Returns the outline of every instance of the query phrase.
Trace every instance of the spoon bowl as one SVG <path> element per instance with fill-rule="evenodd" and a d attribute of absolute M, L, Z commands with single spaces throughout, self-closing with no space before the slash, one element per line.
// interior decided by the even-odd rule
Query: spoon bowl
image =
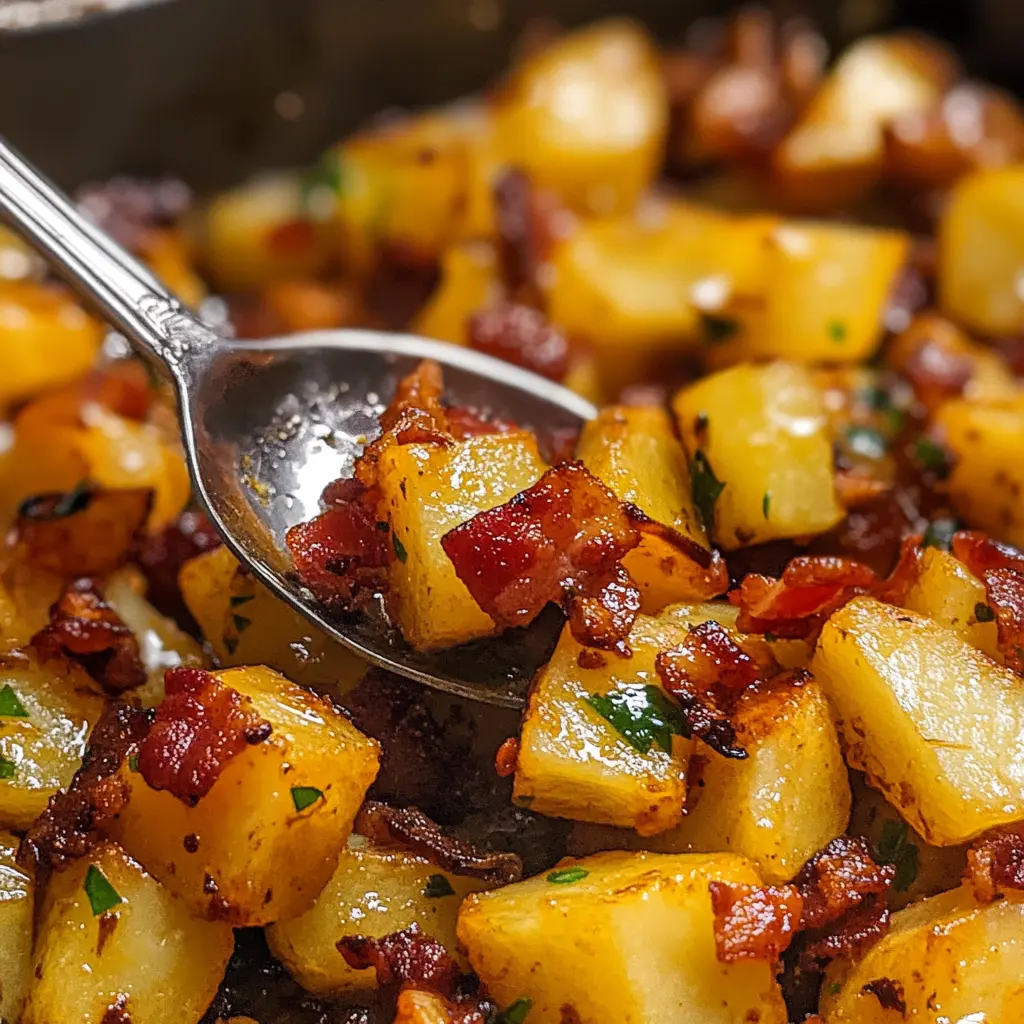
<path fill-rule="evenodd" d="M 597 413 L 587 400 L 537 375 L 466 348 L 411 336 L 364 330 L 325 331 L 254 342 L 223 338 L 192 316 L 153 275 L 76 211 L 70 201 L 0 140 L 0 216 L 37 249 L 66 280 L 126 335 L 138 351 L 169 374 L 176 388 L 183 442 L 196 497 L 235 556 L 267 587 L 321 629 L 370 662 L 440 690 L 501 706 L 522 707 L 531 676 L 550 655 L 562 620 L 557 613 L 542 616 L 530 627 L 434 653 L 413 651 L 387 619 L 382 606 L 344 617 L 328 615 L 296 575 L 284 539 L 289 528 L 318 514 L 323 488 L 340 477 L 349 477 L 364 445 L 379 434 L 379 418 L 400 380 L 425 358 L 437 361 L 444 371 L 446 391 L 456 403 L 499 415 L 536 431 L 541 439 L 576 428 Z"/>

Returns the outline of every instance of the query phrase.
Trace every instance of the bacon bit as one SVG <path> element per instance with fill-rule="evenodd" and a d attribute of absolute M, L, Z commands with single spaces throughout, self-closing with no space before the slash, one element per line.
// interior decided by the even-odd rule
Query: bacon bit
<path fill-rule="evenodd" d="M 582 648 L 577 657 L 577 663 L 580 668 L 588 670 L 592 670 L 604 668 L 607 664 L 607 660 L 601 652 L 587 648 Z"/>
<path fill-rule="evenodd" d="M 92 850 L 98 829 L 122 810 L 128 798 L 128 791 L 118 775 L 122 766 L 137 749 L 150 729 L 150 717 L 145 711 L 126 705 L 108 705 L 92 730 L 82 765 L 75 773 L 68 788 L 52 797 L 47 807 L 28 830 L 18 852 L 18 862 L 40 876 L 52 870 L 60 870 Z"/>
<path fill-rule="evenodd" d="M 104 598 L 90 578 L 80 578 L 66 585 L 59 599 L 49 608 L 50 624 L 32 637 L 31 644 L 44 657 L 69 657 L 76 661 L 110 694 L 115 696 L 143 684 L 148 676 L 141 660 L 139 644 L 133 633 Z"/>
<path fill-rule="evenodd" d="M 514 737 L 509 737 L 502 743 L 497 752 L 495 760 L 495 770 L 497 775 L 502 778 L 510 777 L 516 773 L 519 748 L 519 740 Z"/>
<path fill-rule="evenodd" d="M 898 561 L 889 576 L 875 587 L 874 594 L 878 599 L 896 605 L 903 605 L 908 593 L 918 580 L 922 571 L 924 550 L 922 534 L 914 534 L 905 538 L 902 542 Z"/>
<path fill-rule="evenodd" d="M 171 226 L 183 216 L 191 204 L 192 196 L 190 189 L 179 179 L 167 177 L 150 180 L 121 176 L 117 176 L 105 182 L 84 184 L 75 194 L 76 203 L 88 218 L 126 247 L 135 251 L 141 240 L 152 228 Z"/>
<path fill-rule="evenodd" d="M 989 903 L 1000 897 L 1006 889 L 1024 890 L 1024 825 L 991 831 L 977 840 L 968 851 L 965 878 L 972 886 L 975 896 L 979 901 Z"/>
<path fill-rule="evenodd" d="M 777 674 L 781 670 L 770 654 L 759 662 L 739 646 L 719 623 L 710 620 L 694 627 L 681 645 L 657 655 L 656 670 L 666 689 L 677 701 L 692 732 L 722 756 L 739 759 L 747 758 L 747 751 L 736 743 L 736 731 L 729 718 L 739 694 L 763 679 Z"/>
<path fill-rule="evenodd" d="M 297 219 L 276 225 L 265 237 L 264 243 L 269 251 L 279 256 L 307 252 L 315 246 L 316 240 L 316 233 L 313 225 L 310 221 Z"/>
<path fill-rule="evenodd" d="M 508 303 L 472 314 L 468 322 L 468 334 L 471 348 L 527 369 L 556 382 L 563 381 L 568 368 L 569 346 L 564 334 L 547 320 L 543 313 L 526 305 Z"/>
<path fill-rule="evenodd" d="M 875 897 L 868 897 L 863 903 L 846 913 L 834 925 L 807 933 L 808 942 L 801 951 L 799 963 L 802 970 L 810 972 L 820 972 L 830 961 L 839 957 L 859 958 L 888 932 L 890 924 L 890 913 L 886 904 Z"/>
<path fill-rule="evenodd" d="M 889 482 L 854 471 L 838 469 L 834 477 L 835 492 L 840 503 L 846 509 L 863 507 L 891 490 L 893 485 Z"/>
<path fill-rule="evenodd" d="M 883 1009 L 897 1011 L 905 1018 L 906 1012 L 906 1005 L 903 987 L 899 982 L 889 978 L 880 978 L 871 981 L 862 986 L 861 992 L 874 995 Z"/>
<path fill-rule="evenodd" d="M 421 932 L 418 924 L 414 923 L 406 929 L 377 938 L 354 935 L 342 937 L 336 945 L 348 965 L 355 970 L 374 968 L 379 987 L 387 988 L 405 985 L 428 988 L 445 996 L 453 995 L 461 976 L 460 968 L 442 944 Z"/>
<path fill-rule="evenodd" d="M 492 416 L 472 407 L 464 406 L 449 407 L 446 412 L 448 431 L 457 442 L 471 437 L 490 434 L 515 432 L 520 429 L 516 423 L 505 418 Z"/>
<path fill-rule="evenodd" d="M 145 420 L 152 404 L 153 393 L 145 367 L 137 360 L 122 360 L 100 370 L 96 370 L 85 377 L 81 383 L 81 405 L 93 402 L 124 418 L 140 422 Z"/>
<path fill-rule="evenodd" d="M 834 922 L 869 896 L 884 894 L 891 886 L 895 877 L 895 867 L 890 864 L 880 865 L 873 860 L 867 842 L 859 837 L 840 836 L 832 841 L 810 859 L 793 881 L 804 899 L 802 928 L 819 928 Z"/>
<path fill-rule="evenodd" d="M 713 881 L 709 885 L 714 915 L 714 932 L 718 959 L 726 964 L 748 959 L 775 961 L 790 944 L 797 932 L 802 910 L 802 898 L 794 887 L 735 885 Z"/>
<path fill-rule="evenodd" d="M 975 362 L 970 353 L 969 341 L 960 329 L 950 321 L 934 313 L 925 313 L 914 317 L 907 328 L 894 340 L 889 357 L 894 368 L 906 377 L 913 388 L 917 398 L 926 409 L 934 409 L 944 401 L 961 395 L 975 373 Z"/>
<path fill-rule="evenodd" d="M 165 698 L 157 709 L 152 727 L 139 748 L 139 771 L 148 785 L 157 790 L 165 790 L 192 807 L 212 788 L 228 763 L 248 746 L 265 741 L 271 735 L 271 725 L 252 710 L 250 699 L 220 682 L 211 672 L 196 668 L 169 669 L 165 676 Z"/>
<path fill-rule="evenodd" d="M 355 832 L 379 843 L 399 844 L 428 859 L 437 866 L 450 873 L 482 879 L 496 885 L 507 884 L 518 881 L 522 876 L 522 863 L 517 855 L 510 853 L 485 853 L 446 832 L 417 808 L 396 808 L 371 800 L 364 804 L 353 827 Z"/>

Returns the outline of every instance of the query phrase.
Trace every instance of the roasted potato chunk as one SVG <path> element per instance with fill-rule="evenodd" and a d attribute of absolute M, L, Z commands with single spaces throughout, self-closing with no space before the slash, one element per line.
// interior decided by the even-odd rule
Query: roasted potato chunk
<path fill-rule="evenodd" d="M 734 855 L 608 853 L 561 865 L 558 870 L 488 893 L 468 897 L 459 914 L 458 935 L 477 974 L 500 1004 L 508 1005 L 519 999 L 530 999 L 530 1024 L 563 1024 L 567 1017 L 583 1024 L 725 1024 L 758 1021 L 762 1024 L 783 1024 L 788 1017 L 770 964 L 762 962 L 721 963 L 716 959 L 709 881 L 758 885 L 759 875 L 751 862 Z M 643 955 L 636 957 L 636 937 L 642 936 Z"/>
<path fill-rule="evenodd" d="M 851 766 L 863 770 L 917 832 L 934 845 L 952 845 L 966 841 L 991 827 L 1024 819 L 1024 694 L 1018 678 L 977 651 L 952 630 L 916 614 L 867 598 L 858 598 L 831 616 L 821 634 L 812 667 L 835 712 Z"/>
<path fill-rule="evenodd" d="M 444 254 L 441 266 L 441 281 L 427 304 L 419 314 L 415 324 L 415 332 L 423 336 L 457 344 L 466 344 L 468 340 L 467 321 L 472 314 L 493 305 L 501 295 L 497 255 L 493 247 L 486 244 L 470 242 L 450 247 Z"/>
<path fill-rule="evenodd" d="M 19 842 L 18 836 L 5 832 L 0 834 L 0 1016 L 7 1021 L 19 1021 L 31 977 L 34 922 L 34 885 L 31 878 L 18 869 L 15 860 Z"/>
<path fill-rule="evenodd" d="M 127 804 L 110 828 L 117 840 L 171 891 L 182 898 L 194 913 L 228 921 L 237 926 L 262 924 L 299 915 L 309 908 L 329 880 L 357 812 L 378 768 L 378 744 L 359 733 L 331 703 L 261 665 L 222 671 L 217 678 L 250 700 L 257 714 L 271 725 L 270 737 L 230 759 L 208 793 L 193 807 L 166 791 L 154 790 L 126 763 L 119 774 L 129 793 Z"/>
<path fill-rule="evenodd" d="M 33 959 L 33 978 L 21 1024 L 75 1024 L 127 1018 L 135 1024 L 196 1024 L 216 994 L 234 946 L 232 929 L 227 923 L 203 921 L 192 916 L 186 904 L 173 896 L 113 843 L 105 843 L 49 880 L 43 898 Z"/>

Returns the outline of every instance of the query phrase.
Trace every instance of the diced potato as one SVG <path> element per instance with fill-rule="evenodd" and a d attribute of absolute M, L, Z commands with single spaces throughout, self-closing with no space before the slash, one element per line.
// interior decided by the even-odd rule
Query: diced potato
<path fill-rule="evenodd" d="M 832 209 L 861 195 L 881 176 L 885 165 L 884 127 L 889 121 L 906 114 L 929 109 L 937 103 L 956 74 L 956 62 L 938 42 L 914 34 L 868 37 L 847 48 L 796 124 L 773 153 L 773 172 L 787 201 L 804 209 Z"/>
<path fill-rule="evenodd" d="M 64 290 L 28 282 L 8 282 L 0 283 L 0 365 L 4 367 L 0 382 L 0 410 L 31 397 L 43 390 L 65 384 L 84 374 L 93 364 L 103 337 L 103 325 L 87 315 L 76 301 Z"/>
<path fill-rule="evenodd" d="M 33 979 L 21 1024 L 101 1024 L 103 1020 L 130 1019 L 133 1024 L 196 1024 L 214 998 L 234 948 L 232 928 L 226 923 L 202 921 L 192 916 L 186 905 L 168 892 L 114 844 L 104 844 L 63 871 L 52 876 L 45 891 L 34 955 Z"/>
<path fill-rule="evenodd" d="M 444 254 L 441 267 L 441 280 L 434 294 L 419 315 L 414 326 L 415 334 L 457 344 L 467 344 L 467 321 L 472 314 L 493 305 L 501 293 L 497 256 L 493 246 L 471 242 L 451 247 Z"/>
<path fill-rule="evenodd" d="M 339 695 L 352 687 L 365 672 L 367 664 L 321 630 L 313 628 L 306 619 L 274 595 L 242 567 L 224 545 L 187 561 L 179 572 L 179 585 L 185 602 L 223 667 L 257 664 L 267 665 L 300 685 L 326 688 Z"/>
<path fill-rule="evenodd" d="M 660 162 L 668 123 L 668 101 L 657 52 L 644 31 L 629 21 L 611 20 L 572 33 L 528 58 L 503 85 L 495 103 L 495 132 L 508 163 L 522 168 L 536 184 L 556 190 L 563 200 L 580 213 L 609 214 L 629 210 L 655 176 Z"/>
<path fill-rule="evenodd" d="M 405 987 L 399 994 L 396 1006 L 396 1014 L 393 1024 L 452 1024 L 452 1013 L 450 1005 L 444 997 L 432 991 Z"/>
<path fill-rule="evenodd" d="M 178 230 L 149 227 L 139 242 L 139 256 L 169 288 L 173 294 L 194 310 L 198 308 L 206 296 L 205 285 L 194 269 L 192 259 L 193 255 L 183 234 Z"/>
<path fill-rule="evenodd" d="M 974 173 L 964 178 L 954 186 L 944 207 L 938 231 L 939 251 L 938 278 L 940 304 L 945 311 L 974 330 L 991 335 L 1014 334 L 1024 327 L 1024 301 L 1020 286 L 1020 271 L 1024 261 L 1024 165 Z"/>
<path fill-rule="evenodd" d="M 205 210 L 199 230 L 198 255 L 205 271 L 220 290 L 239 291 L 257 288 L 279 279 L 311 277 L 328 265 L 337 250 L 336 229 L 331 222 L 332 210 L 317 211 L 306 200 L 302 182 L 296 174 L 275 173 L 260 176 L 232 190 L 219 194 Z"/>
<path fill-rule="evenodd" d="M 153 790 L 126 764 L 119 775 L 129 791 L 128 803 L 111 827 L 113 836 L 156 878 L 187 902 L 192 912 L 228 921 L 237 926 L 266 924 L 306 912 L 330 878 L 353 821 L 378 768 L 378 744 L 360 733 L 329 702 L 261 665 L 221 671 L 217 678 L 251 700 L 254 710 L 273 727 L 269 738 L 232 758 L 208 793 L 193 808 L 166 791 Z"/>
<path fill-rule="evenodd" d="M 809 371 L 797 364 L 778 362 L 763 366 L 742 365 L 711 375 L 677 393 L 673 403 L 685 446 L 691 457 L 691 471 L 702 478 L 694 484 L 714 508 L 713 538 L 727 550 L 770 540 L 817 534 L 834 526 L 844 515 L 834 493 L 832 449 L 822 397 Z M 723 485 L 715 501 L 719 483 Z"/>
<path fill-rule="evenodd" d="M 377 989 L 374 969 L 357 970 L 349 967 L 335 946 L 340 937 L 357 934 L 376 938 L 405 929 L 414 923 L 451 952 L 456 953 L 456 915 L 464 896 L 487 887 L 481 881 L 450 875 L 420 857 L 402 851 L 353 842 L 342 854 L 333 876 L 310 910 L 296 918 L 272 925 L 266 931 L 271 950 L 303 988 L 320 996 L 345 997 Z"/>
<path fill-rule="evenodd" d="M 962 1024 L 1005 1024 L 1024 1019 L 1024 984 L 1020 970 L 1020 949 L 1024 941 L 1024 894 L 1010 891 L 1004 899 L 988 904 L 979 903 L 966 886 L 926 899 L 893 915 L 890 931 L 855 964 L 837 960 L 830 969 L 822 989 L 822 1011 L 825 1024 L 888 1024 L 897 1019 L 958 1022 Z M 905 1015 L 885 1007 L 867 985 L 884 977 L 899 986 L 906 1008 Z"/>
<path fill-rule="evenodd" d="M 670 416 L 662 407 L 616 407 L 603 408 L 596 419 L 584 425 L 575 455 L 623 501 L 634 504 L 654 520 L 669 527 L 704 549 L 709 549 L 706 533 L 693 506 L 689 468 L 682 446 L 676 437 Z M 679 551 L 664 538 L 646 535 L 638 548 L 628 554 L 622 563 L 643 591 L 643 611 L 652 614 L 671 602 L 712 598 L 722 591 L 722 582 Z"/>
<path fill-rule="evenodd" d="M 869 598 L 858 598 L 831 616 L 821 635 L 811 668 L 831 703 L 847 746 L 848 764 L 866 772 L 871 783 L 881 789 L 910 825 L 933 845 L 951 845 L 963 842 L 990 828 L 1024 818 L 1024 694 L 1018 678 L 974 649 L 952 630 L 916 614 Z"/>
<path fill-rule="evenodd" d="M 32 880 L 17 867 L 15 859 L 19 843 L 18 837 L 7 831 L 0 834 L 0 1018 L 11 1022 L 19 1020 L 31 976 L 34 921 L 34 888 Z"/>
<path fill-rule="evenodd" d="M 584 873 L 576 880 L 559 885 L 547 874 L 466 899 L 459 916 L 458 933 L 474 969 L 495 999 L 505 1006 L 520 998 L 531 999 L 530 1024 L 562 1024 L 568 1018 L 583 1024 L 707 1024 L 782 1024 L 788 1019 L 771 964 L 751 961 L 726 965 L 716 960 L 709 881 L 757 885 L 760 877 L 751 862 L 734 855 L 606 853 L 565 865 Z"/>
<path fill-rule="evenodd" d="M 737 729 L 737 741 L 749 751 L 747 760 L 726 759 L 698 743 L 695 753 L 702 758 L 702 766 L 693 772 L 700 784 L 691 788 L 686 815 L 678 827 L 651 840 L 650 848 L 666 852 L 705 852 L 728 851 L 746 856 L 757 864 L 766 882 L 774 884 L 791 880 L 811 856 L 847 829 L 851 803 L 848 775 L 827 702 L 814 681 L 797 686 L 786 686 L 744 697 L 731 720 Z"/>
<path fill-rule="evenodd" d="M 390 567 L 389 610 L 406 640 L 417 649 L 430 650 L 451 646 L 496 632 L 493 620 L 482 611 L 459 578 L 439 541 L 444 534 L 477 513 L 500 505 L 538 480 L 545 468 L 532 433 L 520 432 L 477 436 L 449 447 L 415 444 L 390 446 L 381 454 L 379 518 L 389 523 L 396 556 Z"/>
<path fill-rule="evenodd" d="M 89 732 L 102 711 L 104 699 L 93 682 L 81 668 L 62 658 L 40 661 L 32 652 L 9 653 L 0 658 L 0 739 L 0 754 L 5 770 L 0 780 L 0 827 L 24 830 L 45 809 L 49 800 L 59 789 L 66 788 L 82 761 Z"/>
<path fill-rule="evenodd" d="M 1002 664 L 1003 656 L 998 647 L 997 626 L 994 620 L 986 615 L 980 621 L 977 613 L 980 606 L 986 606 L 987 599 L 984 585 L 954 555 L 934 547 L 927 547 L 921 553 L 921 573 L 911 586 L 903 602 L 906 607 L 930 618 L 936 622 L 953 630 L 964 640 Z"/>
<path fill-rule="evenodd" d="M 1019 453 L 1024 450 L 1024 399 L 1005 403 L 975 402 L 958 399 L 945 403 L 936 416 L 935 423 L 956 460 L 948 484 L 950 505 L 973 527 L 984 529 L 1003 541 L 1024 547 L 1024 507 L 1020 498 L 1024 490 L 1024 468 Z"/>

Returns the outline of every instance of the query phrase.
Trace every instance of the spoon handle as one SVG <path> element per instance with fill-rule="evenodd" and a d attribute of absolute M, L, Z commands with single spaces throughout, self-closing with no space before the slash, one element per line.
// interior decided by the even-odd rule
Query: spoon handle
<path fill-rule="evenodd" d="M 79 294 L 93 303 L 131 341 L 140 353 L 161 363 L 181 386 L 194 376 L 218 340 L 217 336 L 182 307 L 178 299 L 144 266 L 78 212 L 69 199 L 0 138 L 0 218 L 35 249 Z"/>

